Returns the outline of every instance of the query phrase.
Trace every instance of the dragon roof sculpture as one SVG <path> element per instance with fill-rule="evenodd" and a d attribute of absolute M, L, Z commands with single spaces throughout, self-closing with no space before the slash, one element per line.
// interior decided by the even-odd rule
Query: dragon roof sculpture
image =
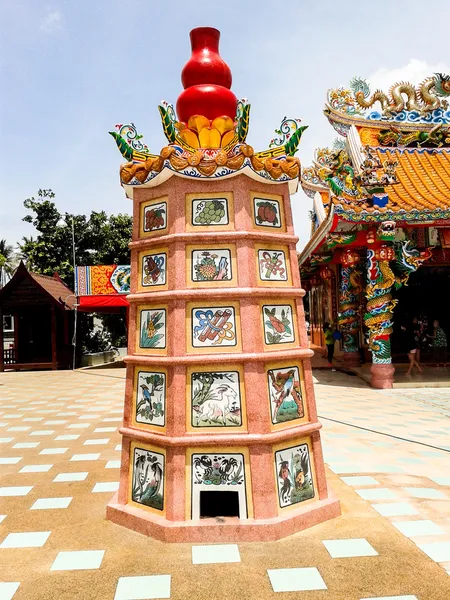
<path fill-rule="evenodd" d="M 168 144 L 157 154 L 152 154 L 133 123 L 115 125 L 115 131 L 111 132 L 122 155 L 128 162 L 120 167 L 121 183 L 131 197 L 135 186 L 155 186 L 175 174 L 182 177 L 218 179 L 244 173 L 253 178 L 276 183 L 289 183 L 291 193 L 296 191 L 300 174 L 300 161 L 295 156 L 303 131 L 308 127 L 300 125 L 300 120 L 284 118 L 268 148 L 258 153 L 246 142 L 249 126 L 250 104 L 244 99 L 238 101 L 231 90 L 231 72 L 227 64 L 219 57 L 218 50 L 219 31 L 209 28 L 198 28 L 190 34 L 200 36 L 208 35 L 214 37 L 213 41 L 217 46 L 214 65 L 197 63 L 191 59 L 184 68 L 182 74 L 183 91 L 178 98 L 176 109 L 165 101 L 158 106 L 163 128 Z"/>
<path fill-rule="evenodd" d="M 440 73 L 436 73 L 417 86 L 407 82 L 399 82 L 393 85 L 387 93 L 377 89 L 372 93 L 369 84 L 363 78 L 355 77 L 351 80 L 348 88 L 342 87 L 328 90 L 327 101 L 324 112 L 332 125 L 340 134 L 345 136 L 352 124 L 363 127 L 376 128 L 389 128 L 390 123 L 404 130 L 426 131 L 437 126 L 450 125 L 450 113 L 448 99 L 450 95 L 450 76 Z"/>
<path fill-rule="evenodd" d="M 302 170 L 302 188 L 308 196 L 313 197 L 319 192 L 327 211 L 333 206 L 334 215 L 341 220 L 353 223 L 373 223 L 383 221 L 414 223 L 450 219 L 450 76 L 438 72 L 417 86 L 403 82 L 393 85 L 387 93 L 377 89 L 372 93 L 367 82 L 360 78 L 353 78 L 347 88 L 342 87 L 328 91 L 324 113 L 337 132 L 342 136 L 331 148 L 317 149 L 313 165 Z"/>

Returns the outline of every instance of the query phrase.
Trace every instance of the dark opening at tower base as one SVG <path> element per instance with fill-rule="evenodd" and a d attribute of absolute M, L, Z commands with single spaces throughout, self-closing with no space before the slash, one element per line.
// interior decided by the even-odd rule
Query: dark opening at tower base
<path fill-rule="evenodd" d="M 230 491 L 200 491 L 200 518 L 229 517 L 239 517 L 239 497 L 238 492 Z"/>

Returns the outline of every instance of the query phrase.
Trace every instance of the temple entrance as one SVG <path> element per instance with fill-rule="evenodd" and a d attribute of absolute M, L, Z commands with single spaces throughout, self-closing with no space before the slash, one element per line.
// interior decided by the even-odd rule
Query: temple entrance
<path fill-rule="evenodd" d="M 239 495 L 237 491 L 200 491 L 200 518 L 231 517 L 239 517 Z"/>
<path fill-rule="evenodd" d="M 401 325 L 411 323 L 414 317 L 425 317 L 428 321 L 428 327 L 432 328 L 433 319 L 439 320 L 441 326 L 447 334 L 447 338 L 450 343 L 450 312 L 449 308 L 450 286 L 450 266 L 424 265 L 411 275 L 408 284 L 393 293 L 394 298 L 399 300 L 394 312 L 394 332 L 391 338 L 394 362 L 401 360 L 405 362 L 404 350 L 402 342 Z M 421 346 L 421 359 L 426 361 L 431 355 L 431 348 L 427 342 Z"/>

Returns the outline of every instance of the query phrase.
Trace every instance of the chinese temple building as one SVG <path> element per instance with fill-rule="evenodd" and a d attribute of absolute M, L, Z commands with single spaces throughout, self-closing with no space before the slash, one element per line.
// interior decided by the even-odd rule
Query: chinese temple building
<path fill-rule="evenodd" d="M 121 184 L 133 204 L 133 229 L 131 253 L 127 371 L 119 490 L 108 506 L 106 517 L 124 526 L 165 541 L 275 540 L 340 514 L 339 501 L 328 492 L 315 401 L 303 306 L 304 291 L 300 284 L 290 198 L 299 185 L 300 161 L 294 156 L 305 128 L 295 119 L 285 119 L 267 151 L 257 152 L 246 141 L 251 106 L 231 92 L 231 71 L 218 53 L 219 30 L 199 27 L 191 32 L 192 56 L 182 71 L 183 88 L 175 107 L 163 102 L 159 107 L 167 144 L 158 155 L 150 152 L 133 124 L 119 124 L 112 134 L 126 162 L 120 169 Z"/>
<path fill-rule="evenodd" d="M 343 336 L 344 361 L 348 366 L 360 366 L 358 350 L 366 345 L 371 355 L 371 381 L 375 388 L 392 388 L 394 372 L 392 361 L 395 344 L 394 323 L 425 314 L 430 320 L 439 319 L 442 326 L 450 327 L 447 307 L 450 267 L 450 115 L 448 100 L 450 93 L 450 77 L 436 73 L 417 86 L 404 82 L 393 85 L 387 94 L 377 89 L 373 94 L 365 80 L 354 78 L 348 88 L 329 89 L 324 114 L 339 135 L 332 147 L 317 149 L 313 166 L 302 170 L 301 183 L 304 191 L 313 201 L 311 238 L 299 256 L 303 286 L 310 291 L 310 313 L 312 342 L 323 346 L 322 329 L 324 321 L 336 322 Z"/>

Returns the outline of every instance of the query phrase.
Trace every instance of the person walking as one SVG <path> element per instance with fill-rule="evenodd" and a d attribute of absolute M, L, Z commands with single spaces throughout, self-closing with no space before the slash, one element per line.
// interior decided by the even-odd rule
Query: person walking
<path fill-rule="evenodd" d="M 411 375 L 413 368 L 416 367 L 420 374 L 423 372 L 421 368 L 417 359 L 417 354 L 419 346 L 419 341 L 412 328 L 408 328 L 402 325 L 401 329 L 403 333 L 403 339 L 407 353 L 409 361 L 409 367 L 406 373 L 407 376 Z"/>
<path fill-rule="evenodd" d="M 441 364 L 445 367 L 447 366 L 447 340 L 446 335 L 444 331 L 440 326 L 438 320 L 433 320 L 433 334 L 427 334 L 427 338 L 428 337 L 434 341 L 432 341 L 433 355 L 433 360 L 438 368 Z"/>
<path fill-rule="evenodd" d="M 333 335 L 334 333 L 334 327 L 332 327 L 333 323 L 325 322 L 323 328 L 323 330 L 327 352 L 328 366 L 334 367 L 333 363 L 334 349 L 335 340 Z"/>
<path fill-rule="evenodd" d="M 423 325 L 421 320 L 416 317 L 414 317 L 412 321 L 412 328 L 417 346 L 415 360 L 420 366 L 421 350 L 421 343 L 423 339 Z"/>

